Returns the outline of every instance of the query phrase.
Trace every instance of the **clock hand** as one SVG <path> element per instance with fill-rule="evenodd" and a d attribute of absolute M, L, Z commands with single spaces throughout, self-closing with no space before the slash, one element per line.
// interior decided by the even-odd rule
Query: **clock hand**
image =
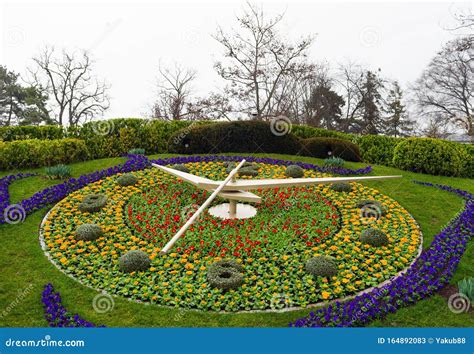
<path fill-rule="evenodd" d="M 209 205 L 217 196 L 222 189 L 224 188 L 227 183 L 229 183 L 246 161 L 244 159 L 231 171 L 225 180 L 221 182 L 211 195 L 192 216 L 163 248 L 160 252 L 160 254 L 166 254 L 169 250 L 178 240 L 184 233 L 193 223 L 197 218 Z"/>
<path fill-rule="evenodd" d="M 245 191 L 259 189 L 265 189 L 283 187 L 298 186 L 316 184 L 322 184 L 342 182 L 352 182 L 387 179 L 403 177 L 401 176 L 365 176 L 363 177 L 335 177 L 313 178 L 299 178 L 277 179 L 263 179 L 239 180 L 227 184 L 222 190 L 227 191 L 240 190 Z M 215 187 L 220 182 L 212 181 L 201 181 L 197 182 L 197 187 L 206 189 Z"/>

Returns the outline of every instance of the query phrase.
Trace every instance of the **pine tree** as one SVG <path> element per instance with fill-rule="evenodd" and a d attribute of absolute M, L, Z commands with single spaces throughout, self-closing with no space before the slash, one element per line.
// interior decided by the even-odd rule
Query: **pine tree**
<path fill-rule="evenodd" d="M 378 134 L 381 129 L 381 105 L 382 97 L 380 92 L 384 87 L 382 79 L 375 73 L 370 70 L 366 72 L 365 81 L 362 87 L 362 119 L 358 122 L 360 131 L 363 134 Z"/>
<path fill-rule="evenodd" d="M 410 120 L 404 104 L 403 103 L 403 93 L 398 82 L 393 80 L 392 85 L 386 100 L 386 107 L 385 111 L 387 115 L 384 120 L 384 126 L 383 133 L 390 136 L 401 137 L 413 135 L 414 125 L 414 121 Z"/>

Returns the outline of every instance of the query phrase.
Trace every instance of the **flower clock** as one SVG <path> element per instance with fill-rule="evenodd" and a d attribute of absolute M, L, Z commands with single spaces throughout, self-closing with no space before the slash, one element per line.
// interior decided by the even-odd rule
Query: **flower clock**
<path fill-rule="evenodd" d="M 240 219 L 223 219 L 205 210 L 166 254 L 160 251 L 213 192 L 198 188 L 155 168 L 150 168 L 130 174 L 120 174 L 100 180 L 70 194 L 50 211 L 42 223 L 40 236 L 44 250 L 56 266 L 85 285 L 138 301 L 166 306 L 207 311 L 228 311 L 284 310 L 303 307 L 355 295 L 395 277 L 409 266 L 420 252 L 421 234 L 413 217 L 395 201 L 373 189 L 358 183 L 332 184 L 252 190 L 252 194 L 262 198 L 253 217 Z M 225 179 L 229 172 L 229 163 L 217 161 L 190 162 L 177 166 L 169 166 L 198 176 L 217 181 Z M 287 171 L 294 167 L 261 162 L 247 165 L 239 180 L 290 178 Z M 313 178 L 330 176 L 312 169 L 303 169 L 300 177 Z M 210 204 L 211 208 L 223 203 L 219 196 Z"/>

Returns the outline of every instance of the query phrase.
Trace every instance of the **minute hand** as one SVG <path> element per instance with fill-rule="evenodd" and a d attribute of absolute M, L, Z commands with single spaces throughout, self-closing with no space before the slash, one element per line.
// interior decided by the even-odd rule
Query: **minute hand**
<path fill-rule="evenodd" d="M 366 176 L 362 177 L 334 177 L 312 178 L 299 178 L 277 179 L 268 179 L 240 180 L 228 183 L 227 185 L 223 187 L 223 190 L 242 190 L 249 191 L 247 190 L 265 189 L 281 187 L 299 186 L 303 185 L 324 184 L 342 182 L 355 182 L 362 181 L 379 180 L 395 178 L 400 178 L 403 176 Z M 197 184 L 199 188 L 216 188 L 219 184 L 219 182 L 210 181 L 210 182 L 199 181 Z"/>

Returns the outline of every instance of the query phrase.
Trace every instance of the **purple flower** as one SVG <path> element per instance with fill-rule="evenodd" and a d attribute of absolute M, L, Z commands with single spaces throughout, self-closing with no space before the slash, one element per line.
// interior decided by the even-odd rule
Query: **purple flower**
<path fill-rule="evenodd" d="M 62 305 L 61 298 L 59 292 L 54 292 L 54 287 L 50 283 L 45 286 L 42 295 L 42 300 L 44 311 L 44 316 L 50 327 L 106 327 L 104 326 L 97 326 L 92 323 L 87 321 L 83 319 L 77 314 L 73 314 L 66 310 L 66 308 Z"/>
<path fill-rule="evenodd" d="M 453 188 L 449 186 L 413 181 L 416 183 L 437 188 L 454 193 L 466 199 L 464 210 L 457 216 L 436 236 L 428 249 L 424 250 L 414 264 L 402 275 L 383 287 L 374 289 L 368 293 L 360 295 L 342 304 L 337 303 L 337 307 L 329 306 L 310 313 L 307 317 L 301 318 L 290 324 L 290 327 L 362 326 L 375 319 L 384 317 L 388 313 L 395 312 L 398 308 L 412 304 L 435 293 L 447 284 L 454 273 L 465 250 L 467 242 L 474 234 L 474 200 L 473 195 L 465 191 Z"/>

